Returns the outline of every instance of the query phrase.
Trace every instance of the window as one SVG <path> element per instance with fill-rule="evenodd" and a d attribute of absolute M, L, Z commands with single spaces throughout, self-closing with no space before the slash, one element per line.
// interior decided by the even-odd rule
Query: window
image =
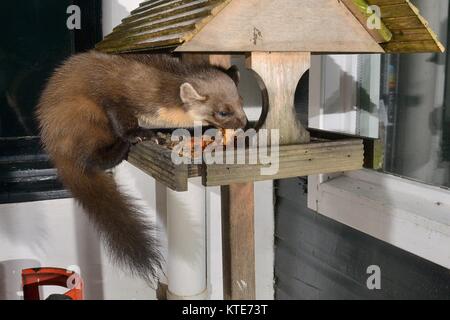
<path fill-rule="evenodd" d="M 310 104 L 317 107 L 318 112 L 312 111 L 309 117 L 309 127 L 322 128 L 332 131 L 367 137 L 378 138 L 379 132 L 379 122 L 378 118 L 380 94 L 380 55 L 335 55 L 313 56 L 312 63 L 314 67 L 311 71 L 310 87 L 312 91 Z"/>
<path fill-rule="evenodd" d="M 19 1 L 1 1 L 0 12 L 8 12 L 0 21 L 0 28 L 5 31 L 2 35 L 2 43 L 0 47 L 0 106 L 0 203 L 26 201 L 61 197 L 69 195 L 57 180 L 55 171 L 51 166 L 47 157 L 40 148 L 37 127 L 34 117 L 34 109 L 47 79 L 55 67 L 71 54 L 92 48 L 101 38 L 101 1 L 77 1 L 63 0 L 41 1 L 17 0 Z M 77 5 L 81 10 L 81 30 L 69 30 L 66 23 L 71 14 L 67 12 L 70 5 Z"/>
<path fill-rule="evenodd" d="M 311 74 L 310 107 L 310 126 L 333 131 L 341 131 L 367 137 L 379 137 L 382 143 L 380 155 L 382 166 L 377 170 L 363 170 L 344 174 L 311 176 L 308 182 L 308 206 L 316 211 L 343 223 L 450 269 L 450 257 L 447 250 L 450 245 L 450 162 L 449 158 L 450 140 L 450 73 L 449 50 L 441 54 L 424 54 L 333 56 L 315 57 L 314 62 L 319 71 Z M 434 1 L 418 0 L 414 1 L 446 47 L 450 26 L 448 22 L 449 1 L 439 0 Z"/>
<path fill-rule="evenodd" d="M 415 179 L 432 185 L 450 187 L 449 131 L 450 123 L 447 118 L 450 111 L 450 96 L 445 88 L 450 79 L 450 75 L 447 63 L 448 53 L 442 54 L 418 54 L 384 57 L 382 65 L 383 73 L 382 82 L 381 119 L 381 127 L 384 131 L 385 151 L 384 171 Z"/>
<path fill-rule="evenodd" d="M 382 170 L 433 185 L 450 187 L 450 70 L 447 62 L 450 56 L 447 52 L 440 54 L 363 55 L 334 55 L 315 57 L 320 74 L 315 76 L 312 86 L 321 88 L 321 92 L 313 96 L 313 104 L 320 105 L 320 112 L 310 119 L 312 126 L 333 131 L 339 131 L 366 137 L 380 138 L 384 144 Z M 433 3 L 418 1 L 427 18 L 435 24 L 435 29 L 440 31 L 439 37 L 444 43 L 447 38 L 449 27 L 447 23 L 448 5 L 445 1 L 437 1 Z"/>

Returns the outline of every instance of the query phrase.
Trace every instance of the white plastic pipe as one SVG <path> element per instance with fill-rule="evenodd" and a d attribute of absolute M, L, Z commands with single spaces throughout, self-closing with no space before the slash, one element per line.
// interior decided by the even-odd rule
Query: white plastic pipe
<path fill-rule="evenodd" d="M 206 233 L 205 190 L 201 183 L 201 178 L 189 179 L 188 192 L 176 192 L 169 189 L 167 193 L 167 217 L 168 249 L 167 268 L 168 288 L 167 297 L 169 300 L 206 299 L 207 295 L 206 272 Z"/>

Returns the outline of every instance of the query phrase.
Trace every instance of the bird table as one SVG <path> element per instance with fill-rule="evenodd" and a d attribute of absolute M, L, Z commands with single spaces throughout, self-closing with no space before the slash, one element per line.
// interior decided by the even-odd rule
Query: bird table
<path fill-rule="evenodd" d="M 173 53 L 192 63 L 207 62 L 229 68 L 231 54 L 245 55 L 246 67 L 254 72 L 258 81 L 263 99 L 263 110 L 260 122 L 262 128 L 279 130 L 280 144 L 279 151 L 278 172 L 271 176 L 262 175 L 259 170 L 265 165 L 260 163 L 241 165 L 215 164 L 184 164 L 176 165 L 172 163 L 169 150 L 150 142 L 139 144 L 130 152 L 129 161 L 173 190 L 186 191 L 188 178 L 201 176 L 204 186 L 221 186 L 222 206 L 224 297 L 231 299 L 255 299 L 254 198 L 253 182 L 324 173 L 348 171 L 362 169 L 364 160 L 364 147 L 367 155 L 371 155 L 370 143 L 365 145 L 363 139 L 336 135 L 305 128 L 297 119 L 294 104 L 294 96 L 300 77 L 311 68 L 311 54 L 342 53 L 373 53 L 442 52 L 444 48 L 417 9 L 407 0 L 207 0 L 149 0 L 142 3 L 97 45 L 97 50 L 113 54 L 130 53 Z"/>

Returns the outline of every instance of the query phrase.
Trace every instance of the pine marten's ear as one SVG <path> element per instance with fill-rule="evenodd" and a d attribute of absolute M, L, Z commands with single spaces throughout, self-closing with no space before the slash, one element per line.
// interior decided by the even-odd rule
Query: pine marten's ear
<path fill-rule="evenodd" d="M 199 94 L 190 83 L 183 83 L 180 87 L 180 97 L 183 103 L 189 104 L 190 103 L 197 101 L 205 101 L 207 98 Z"/>
<path fill-rule="evenodd" d="M 240 73 L 238 67 L 235 65 L 231 66 L 226 72 L 231 78 L 235 83 L 237 87 L 238 86 L 240 79 Z"/>

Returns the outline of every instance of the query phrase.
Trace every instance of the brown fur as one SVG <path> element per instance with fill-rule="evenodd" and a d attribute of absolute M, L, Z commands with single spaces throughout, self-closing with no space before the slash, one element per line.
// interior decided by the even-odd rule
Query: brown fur
<path fill-rule="evenodd" d="M 88 53 L 73 56 L 55 71 L 42 94 L 37 110 L 37 117 L 40 125 L 42 142 L 53 161 L 63 182 L 81 204 L 102 236 L 116 261 L 130 267 L 131 271 L 147 279 L 155 279 L 161 266 L 161 260 L 154 234 L 154 227 L 146 221 L 143 214 L 128 197 L 120 192 L 112 177 L 102 171 L 114 167 L 126 158 L 131 144 L 136 142 L 143 135 L 153 135 L 139 126 L 139 122 L 151 122 L 165 126 L 186 126 L 197 120 L 220 127 L 233 128 L 246 126 L 246 118 L 242 108 L 242 102 L 232 79 L 237 80 L 236 69 L 225 70 L 207 65 L 190 66 L 168 56 L 131 55 L 123 56 L 107 55 L 92 51 Z"/>

